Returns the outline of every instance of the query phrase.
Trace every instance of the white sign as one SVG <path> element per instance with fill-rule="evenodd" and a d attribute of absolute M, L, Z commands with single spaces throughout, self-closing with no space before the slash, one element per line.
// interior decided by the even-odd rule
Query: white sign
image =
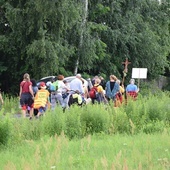
<path fill-rule="evenodd" d="M 145 79 L 147 78 L 147 68 L 132 68 L 132 78 Z"/>

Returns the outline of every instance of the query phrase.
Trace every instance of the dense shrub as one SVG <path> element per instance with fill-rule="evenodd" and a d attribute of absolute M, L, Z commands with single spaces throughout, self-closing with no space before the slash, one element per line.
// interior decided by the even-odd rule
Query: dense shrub
<path fill-rule="evenodd" d="M 14 97 L 6 95 L 4 97 L 3 95 L 4 101 L 3 107 L 4 109 L 4 113 L 12 114 L 15 113 L 19 113 L 20 112 L 19 105 L 19 98 Z"/>
<path fill-rule="evenodd" d="M 130 124 L 129 119 L 126 113 L 127 112 L 119 111 L 119 108 L 116 108 L 115 112 L 113 112 L 113 132 L 116 133 L 130 133 Z"/>
<path fill-rule="evenodd" d="M 81 120 L 83 127 L 82 127 L 84 136 L 85 135 L 90 134 L 103 132 L 107 133 L 109 128 L 111 124 L 111 116 L 105 106 L 101 104 L 101 105 L 96 104 L 94 105 L 90 105 L 85 109 L 84 107 L 83 112 L 81 115 Z"/>
<path fill-rule="evenodd" d="M 24 139 L 29 140 L 33 140 L 31 139 L 35 140 L 40 138 L 41 136 L 41 122 L 38 120 L 34 120 L 34 121 L 27 119 L 21 118 L 22 120 L 20 122 L 20 128 L 21 128 L 20 130 L 22 135 Z"/>
<path fill-rule="evenodd" d="M 108 133 L 112 134 L 119 133 L 135 134 L 140 132 L 149 133 L 161 132 L 165 129 L 170 129 L 170 94 L 167 92 L 144 96 L 139 95 L 138 99 L 135 101 L 128 101 L 126 105 L 122 105 L 121 107 L 114 108 L 112 103 L 105 105 L 101 104 L 89 105 L 82 107 L 74 106 L 69 109 L 64 113 L 60 107 L 57 107 L 56 110 L 48 112 L 43 116 L 39 119 L 28 120 L 28 118 L 17 118 L 13 115 L 15 110 L 7 109 L 12 111 L 9 113 L 3 108 L 0 113 L 1 113 L 0 130 L 0 145 L 13 144 L 17 144 L 25 140 L 34 140 L 42 138 L 44 135 L 53 136 L 56 134 L 59 135 L 63 132 L 65 135 L 71 139 L 84 137 L 85 135 L 97 133 Z M 12 103 L 16 100 L 12 99 Z M 10 103 L 8 107 L 11 107 Z"/>
<path fill-rule="evenodd" d="M 167 126 L 165 122 L 161 121 L 151 121 L 153 122 L 149 122 L 143 125 L 142 130 L 142 132 L 146 133 L 149 134 L 147 133 L 151 134 L 159 132 L 163 132 L 166 127 L 167 129 Z"/>
<path fill-rule="evenodd" d="M 41 124 L 42 128 L 40 129 L 42 129 L 42 133 L 46 135 L 51 135 L 49 136 L 57 134 L 60 135 L 63 130 L 65 126 L 65 115 L 63 113 L 61 108 L 56 108 L 54 111 L 46 113 L 46 114 L 43 118 L 42 116 Z"/>
<path fill-rule="evenodd" d="M 68 110 L 64 113 L 66 117 L 65 123 L 65 127 L 64 131 L 65 135 L 69 137 L 69 138 L 78 137 L 76 138 L 82 137 L 82 131 L 80 118 L 83 110 L 78 106 L 72 106 L 72 108 Z"/>
<path fill-rule="evenodd" d="M 9 140 L 10 140 L 11 135 L 11 131 L 12 127 L 11 121 L 9 117 L 1 117 L 2 120 L 0 122 L 0 145 L 7 145 Z M 2 110 L 1 113 L 3 112 Z"/>

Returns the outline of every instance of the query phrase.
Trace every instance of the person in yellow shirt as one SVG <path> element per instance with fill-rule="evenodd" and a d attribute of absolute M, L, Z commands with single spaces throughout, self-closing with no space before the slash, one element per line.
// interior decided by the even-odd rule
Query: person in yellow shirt
<path fill-rule="evenodd" d="M 46 86 L 44 82 L 41 82 L 40 85 L 40 90 L 38 90 L 38 92 L 36 94 L 34 101 L 34 109 L 37 109 L 38 110 L 37 119 L 40 115 L 44 115 L 43 114 L 49 106 L 50 104 L 49 100 L 49 96 L 50 94 L 48 90 L 46 90 Z"/>
<path fill-rule="evenodd" d="M 122 103 L 124 99 L 123 95 L 125 91 L 124 85 L 120 83 L 122 82 L 118 79 L 116 81 L 120 86 L 120 87 L 119 91 L 116 95 L 115 107 L 120 106 Z"/>
<path fill-rule="evenodd" d="M 92 103 L 94 104 L 95 100 L 99 103 L 106 101 L 105 93 L 103 87 L 100 85 L 101 81 L 98 77 L 97 79 L 96 77 L 94 87 L 97 87 L 97 94 L 96 99 L 92 99 Z"/>

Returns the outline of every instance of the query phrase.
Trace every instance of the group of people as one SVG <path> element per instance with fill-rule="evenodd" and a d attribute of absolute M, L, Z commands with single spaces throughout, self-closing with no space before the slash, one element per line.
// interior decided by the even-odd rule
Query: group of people
<path fill-rule="evenodd" d="M 92 79 L 93 87 L 94 85 L 97 89 L 98 95 L 95 99 L 92 99 L 92 103 L 94 103 L 96 100 L 98 103 L 105 102 L 113 101 L 115 107 L 120 106 L 123 102 L 123 101 L 127 101 L 127 99 L 132 98 L 130 99 L 136 100 L 139 90 L 137 86 L 136 84 L 135 86 L 135 80 L 133 79 L 132 78 L 126 88 L 124 86 L 118 78 L 114 75 L 110 75 L 110 80 L 105 83 L 104 84 L 104 79 L 101 77 L 95 76 L 93 80 Z M 126 100 L 125 99 L 126 96 Z"/>
<path fill-rule="evenodd" d="M 87 104 L 91 102 L 93 104 L 97 102 L 98 103 L 113 101 L 114 106 L 120 106 L 123 101 L 123 94 L 125 93 L 127 97 L 131 97 L 135 99 L 139 90 L 135 84 L 135 80 L 133 79 L 130 80 L 130 84 L 125 88 L 117 78 L 115 75 L 110 75 L 110 80 L 105 83 L 102 77 L 95 76 L 93 80 L 87 83 L 92 83 L 87 87 L 84 82 L 81 76 L 81 74 L 77 74 L 75 78 L 69 83 L 66 82 L 63 75 L 58 75 L 57 80 L 51 81 L 48 85 L 44 82 L 40 82 L 39 89 L 37 86 L 35 80 L 30 80 L 30 77 L 28 73 L 24 74 L 22 82 L 20 84 L 20 94 L 19 92 L 20 104 L 22 109 L 22 113 L 25 118 L 26 116 L 26 112 L 29 110 L 30 119 L 32 119 L 35 110 L 37 110 L 37 117 L 41 116 L 50 107 L 53 111 L 59 104 L 64 110 L 72 105 L 75 101 L 78 105 L 82 105 L 83 103 Z M 96 90 L 96 96 L 94 99 L 90 95 L 90 91 L 94 86 Z M 50 90 L 50 86 L 55 84 L 56 86 L 54 91 Z"/>

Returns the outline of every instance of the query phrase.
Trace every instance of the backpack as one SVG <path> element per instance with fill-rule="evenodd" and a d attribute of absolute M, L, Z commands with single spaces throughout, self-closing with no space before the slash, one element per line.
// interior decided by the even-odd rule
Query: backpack
<path fill-rule="evenodd" d="M 49 89 L 52 93 L 53 92 L 58 90 L 58 81 L 54 81 L 56 82 L 51 83 L 49 87 Z"/>
<path fill-rule="evenodd" d="M 38 90 L 38 87 L 36 86 L 32 86 L 32 88 L 34 95 L 35 96 Z"/>
<path fill-rule="evenodd" d="M 97 89 L 98 86 L 94 86 L 90 89 L 89 94 L 90 98 L 92 99 L 96 99 L 98 95 L 96 94 L 98 94 Z"/>

